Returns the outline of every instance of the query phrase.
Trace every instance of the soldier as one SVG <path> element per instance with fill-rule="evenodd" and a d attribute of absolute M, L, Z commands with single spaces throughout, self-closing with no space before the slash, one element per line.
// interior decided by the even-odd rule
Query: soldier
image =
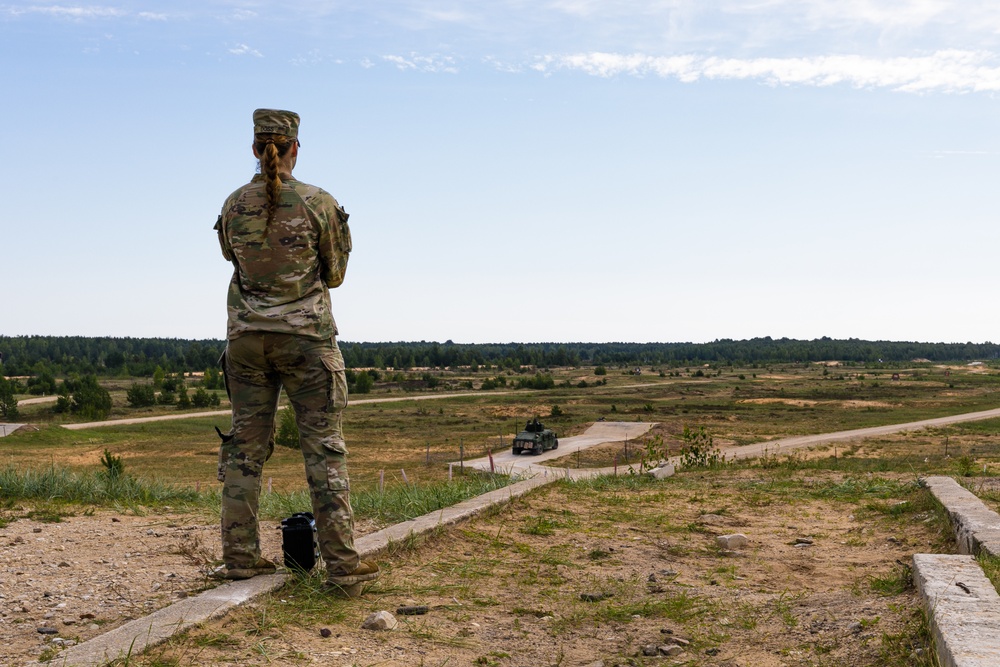
<path fill-rule="evenodd" d="M 260 173 L 228 197 L 215 226 L 224 257 L 235 265 L 228 293 L 228 343 L 222 362 L 232 406 L 232 432 L 220 449 L 220 480 L 224 482 L 221 517 L 224 566 L 219 575 L 228 579 L 242 579 L 275 572 L 275 565 L 260 555 L 257 514 L 263 466 L 272 453 L 274 424 L 280 389 L 284 387 L 296 416 L 321 552 L 327 568 L 327 586 L 332 592 L 350 596 L 359 595 L 362 583 L 379 578 L 378 564 L 360 560 L 353 543 L 353 521 L 341 418 L 347 399 L 345 364 L 337 343 L 329 290 L 342 284 L 352 246 L 347 215 L 330 193 L 292 178 L 300 144 L 298 140 L 299 115 L 285 110 L 258 109 L 253 113 L 254 129 L 253 154 L 260 160 Z"/>

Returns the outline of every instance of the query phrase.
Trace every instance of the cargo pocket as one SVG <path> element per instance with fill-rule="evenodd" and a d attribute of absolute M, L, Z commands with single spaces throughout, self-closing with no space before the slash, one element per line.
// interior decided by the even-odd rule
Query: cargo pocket
<path fill-rule="evenodd" d="M 327 387 L 327 412 L 340 412 L 348 405 L 348 392 L 344 361 L 338 350 L 335 350 L 333 354 L 323 356 L 322 360 L 328 374 Z"/>
<path fill-rule="evenodd" d="M 223 433 L 218 427 L 214 427 L 221 440 L 219 451 L 217 474 L 217 480 L 224 483 L 229 460 L 235 452 L 232 443 L 234 435 L 232 430 L 228 433 Z"/>

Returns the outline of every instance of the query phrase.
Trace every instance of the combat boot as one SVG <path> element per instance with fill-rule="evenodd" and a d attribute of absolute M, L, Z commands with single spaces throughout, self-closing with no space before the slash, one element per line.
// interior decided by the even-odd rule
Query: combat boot
<path fill-rule="evenodd" d="M 360 561 L 357 567 L 350 573 L 338 576 L 329 576 L 324 586 L 325 591 L 338 596 L 352 598 L 360 596 L 365 583 L 377 580 L 381 573 L 377 563 L 366 561 Z"/>
<path fill-rule="evenodd" d="M 239 580 L 248 579 L 260 575 L 274 574 L 276 571 L 276 567 L 274 563 L 262 557 L 257 560 L 252 566 L 227 565 L 220 567 L 213 571 L 212 576 L 219 579 L 234 580 Z"/>

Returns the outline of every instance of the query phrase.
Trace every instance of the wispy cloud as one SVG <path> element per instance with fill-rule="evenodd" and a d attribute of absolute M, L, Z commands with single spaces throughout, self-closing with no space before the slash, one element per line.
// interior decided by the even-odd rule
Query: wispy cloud
<path fill-rule="evenodd" d="M 1000 91 L 1000 58 L 995 52 L 947 50 L 924 56 L 879 59 L 852 55 L 837 55 L 796 58 L 760 58 L 742 59 L 688 55 L 659 57 L 640 54 L 591 53 L 541 57 L 531 68 L 546 74 L 558 70 L 573 70 L 600 77 L 629 76 L 657 76 L 689 83 L 703 79 L 714 80 L 757 80 L 772 85 L 827 86 L 841 84 L 861 88 L 881 88 L 907 92 L 935 92 L 958 93 Z"/>
<path fill-rule="evenodd" d="M 15 16 L 30 15 L 34 14 L 60 18 L 79 19 L 102 18 L 115 18 L 128 16 L 129 12 L 115 7 L 99 6 L 73 6 L 51 5 L 15 6 L 6 5 L 2 8 L 8 15 Z"/>
<path fill-rule="evenodd" d="M 22 6 L 0 5 L 0 15 L 5 14 L 12 17 L 39 16 L 57 19 L 83 20 L 104 19 L 137 18 L 142 20 L 161 21 L 168 20 L 169 15 L 162 12 L 141 11 L 137 12 L 110 6 L 96 5 L 36 5 Z"/>
<path fill-rule="evenodd" d="M 401 70 L 411 70 L 434 73 L 457 73 L 458 71 L 454 58 L 450 56 L 433 55 L 427 56 L 416 54 L 410 54 L 409 56 L 387 55 L 382 56 L 383 60 L 392 64 Z"/>
<path fill-rule="evenodd" d="M 240 43 L 228 49 L 228 53 L 239 56 L 248 55 L 258 57 L 263 57 L 263 54 L 259 51 L 248 46 L 248 45 Z"/>

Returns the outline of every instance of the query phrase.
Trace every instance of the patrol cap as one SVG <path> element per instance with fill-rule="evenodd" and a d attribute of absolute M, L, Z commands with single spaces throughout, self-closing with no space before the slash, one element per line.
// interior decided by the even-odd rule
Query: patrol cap
<path fill-rule="evenodd" d="M 254 134 L 260 134 L 265 133 L 282 135 L 297 139 L 300 118 L 297 113 L 285 110 L 267 109 L 256 109 L 253 114 L 254 128 Z"/>

